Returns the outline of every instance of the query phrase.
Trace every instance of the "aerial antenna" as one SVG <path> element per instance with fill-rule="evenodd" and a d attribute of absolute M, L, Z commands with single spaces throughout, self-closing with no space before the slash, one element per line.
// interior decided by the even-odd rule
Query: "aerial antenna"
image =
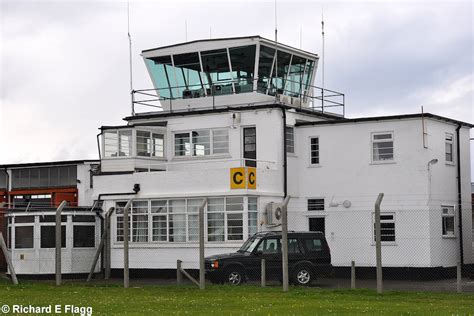
<path fill-rule="evenodd" d="M 300 49 L 302 49 L 302 27 L 300 27 Z"/>
<path fill-rule="evenodd" d="M 324 15 L 323 11 L 324 9 L 322 5 L 321 12 L 321 17 L 322 37 L 322 87 L 321 96 L 322 94 L 321 101 L 322 102 L 321 104 L 322 112 L 324 112 L 324 95 L 325 73 L 324 75 L 325 67 L 325 40 L 324 35 L 325 37 L 324 24 Z"/>
<path fill-rule="evenodd" d="M 189 41 L 188 40 L 187 33 L 187 20 L 185 20 L 185 42 Z"/>
<path fill-rule="evenodd" d="M 277 27 L 277 0 L 275 0 L 274 5 L 275 18 L 274 16 L 275 24 L 275 84 L 274 82 L 275 90 L 275 104 L 277 101 L 278 97 L 277 93 L 278 91 L 277 87 L 278 83 L 277 84 L 278 76 L 278 41 L 277 32 L 278 34 Z"/>
<path fill-rule="evenodd" d="M 129 60 L 130 90 L 131 98 L 132 116 L 135 115 L 134 105 L 133 94 L 134 93 L 133 88 L 133 78 L 132 57 L 132 43 L 130 31 L 130 8 L 129 1 L 127 1 L 127 32 L 129 43 Z"/>

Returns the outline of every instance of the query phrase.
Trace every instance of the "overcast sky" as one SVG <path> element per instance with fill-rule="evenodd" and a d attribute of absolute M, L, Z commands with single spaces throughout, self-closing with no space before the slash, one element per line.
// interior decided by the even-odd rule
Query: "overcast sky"
<path fill-rule="evenodd" d="M 97 158 L 96 136 L 101 125 L 122 124 L 121 118 L 130 114 L 127 24 L 127 3 L 116 1 L 1 1 L 1 19 L 0 164 L 8 163 Z M 278 0 L 278 31 L 280 43 L 300 47 L 300 29 L 302 29 L 302 49 L 321 54 L 321 9 L 324 5 L 326 40 L 326 87 L 346 94 L 346 113 L 348 117 L 417 113 L 424 106 L 425 111 L 472 123 L 474 119 L 473 103 L 474 93 L 474 44 L 473 5 L 471 1 L 430 2 L 426 1 L 391 1 L 299 2 Z M 274 35 L 274 1 L 169 1 L 130 1 L 134 89 L 153 87 L 139 54 L 142 50 L 186 41 L 185 20 L 188 40 L 224 37 L 259 35 L 272 39 Z M 321 80 L 319 72 L 317 83 Z"/>

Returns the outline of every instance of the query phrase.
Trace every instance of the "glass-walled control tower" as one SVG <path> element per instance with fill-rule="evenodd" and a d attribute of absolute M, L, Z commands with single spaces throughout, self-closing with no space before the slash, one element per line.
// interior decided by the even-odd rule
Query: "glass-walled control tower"
<path fill-rule="evenodd" d="M 312 88 L 318 59 L 317 55 L 281 44 L 275 45 L 275 42 L 258 36 L 249 37 L 201 40 L 142 51 L 142 55 L 155 88 L 146 90 L 146 95 L 156 95 L 164 111 L 179 110 L 194 108 L 205 108 L 234 105 L 256 104 L 274 102 L 276 98 L 281 102 L 300 107 L 308 106 L 309 99 L 312 95 Z"/>

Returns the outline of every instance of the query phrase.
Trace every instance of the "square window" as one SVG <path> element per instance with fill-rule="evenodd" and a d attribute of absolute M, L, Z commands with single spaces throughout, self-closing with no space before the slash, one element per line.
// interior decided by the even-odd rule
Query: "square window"
<path fill-rule="evenodd" d="M 394 161 L 394 146 L 393 133 L 388 132 L 386 133 L 378 133 L 372 134 L 372 160 L 375 162 Z"/>

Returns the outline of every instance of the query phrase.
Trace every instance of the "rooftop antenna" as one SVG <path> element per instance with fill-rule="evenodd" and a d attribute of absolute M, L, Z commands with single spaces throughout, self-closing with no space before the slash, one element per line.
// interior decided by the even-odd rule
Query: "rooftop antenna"
<path fill-rule="evenodd" d="M 132 112 L 132 116 L 136 115 L 135 114 L 134 106 L 133 93 L 134 93 L 133 88 L 133 81 L 132 54 L 132 43 L 130 31 L 130 8 L 129 1 L 127 1 L 127 32 L 129 43 L 129 58 L 130 86 L 131 102 Z"/>
<path fill-rule="evenodd" d="M 302 27 L 300 27 L 300 51 L 302 48 Z"/>
<path fill-rule="evenodd" d="M 187 33 L 187 20 L 185 20 L 185 42 L 189 41 L 188 40 Z"/>
<path fill-rule="evenodd" d="M 325 73 L 324 75 L 325 67 L 325 41 L 324 34 L 325 36 L 324 27 L 324 15 L 323 11 L 324 9 L 322 5 L 321 17 L 322 35 L 322 87 L 321 96 L 322 94 L 321 101 L 322 102 L 321 104 L 322 112 L 324 112 L 324 89 L 325 81 L 324 83 L 325 77 Z"/>
<path fill-rule="evenodd" d="M 277 102 L 278 98 L 277 91 L 278 93 L 277 85 L 278 85 L 277 81 L 278 77 L 278 49 L 277 26 L 277 0 L 275 0 L 274 4 L 275 10 L 275 18 L 274 16 L 275 24 L 275 84 L 274 82 L 275 90 L 275 103 Z"/>

